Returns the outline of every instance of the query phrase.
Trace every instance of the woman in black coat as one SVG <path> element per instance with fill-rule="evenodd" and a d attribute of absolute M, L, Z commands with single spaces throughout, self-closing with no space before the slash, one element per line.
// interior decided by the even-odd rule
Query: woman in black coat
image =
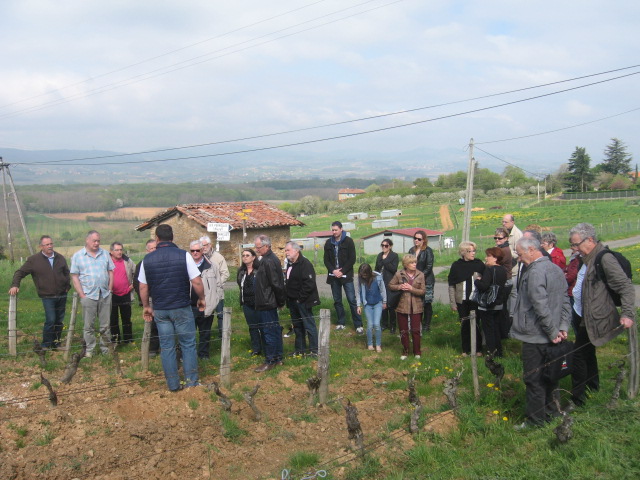
<path fill-rule="evenodd" d="M 485 268 L 481 278 L 475 280 L 475 286 L 479 293 L 488 291 L 493 284 L 498 285 L 498 292 L 495 302 L 485 307 L 478 305 L 478 312 L 481 322 L 487 348 L 487 352 L 502 358 L 503 353 L 501 341 L 501 320 L 503 307 L 505 303 L 506 293 L 505 285 L 507 278 L 507 274 L 505 269 L 501 264 L 504 254 L 500 247 L 493 247 L 485 250 L 486 257 L 485 262 Z"/>
<path fill-rule="evenodd" d="M 392 251 L 393 241 L 389 238 L 384 238 L 381 243 L 382 251 L 378 254 L 375 265 L 375 271 L 381 274 L 386 288 L 387 300 L 399 294 L 398 292 L 391 292 L 388 285 L 391 280 L 397 271 L 399 262 L 398 254 Z M 381 325 L 382 330 L 389 329 L 391 333 L 396 333 L 396 318 L 395 305 L 391 306 L 387 303 L 387 308 L 382 310 Z"/>

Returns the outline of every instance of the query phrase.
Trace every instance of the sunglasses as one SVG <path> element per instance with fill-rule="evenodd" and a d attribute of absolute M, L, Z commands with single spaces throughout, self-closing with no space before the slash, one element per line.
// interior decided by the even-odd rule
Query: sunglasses
<path fill-rule="evenodd" d="M 506 237 L 502 237 L 494 236 L 494 238 L 493 236 L 494 240 L 501 240 L 505 238 Z"/>
<path fill-rule="evenodd" d="M 197 252 L 201 252 L 201 250 L 199 249 L 191 249 L 190 252 L 192 253 Z"/>
<path fill-rule="evenodd" d="M 413 240 L 423 241 L 424 240 L 420 237 L 413 237 Z"/>
<path fill-rule="evenodd" d="M 381 244 L 381 247 L 384 248 L 389 248 L 390 245 L 386 244 Z"/>
<path fill-rule="evenodd" d="M 246 253 L 248 254 L 242 254 L 242 257 L 250 257 L 253 255 Z"/>

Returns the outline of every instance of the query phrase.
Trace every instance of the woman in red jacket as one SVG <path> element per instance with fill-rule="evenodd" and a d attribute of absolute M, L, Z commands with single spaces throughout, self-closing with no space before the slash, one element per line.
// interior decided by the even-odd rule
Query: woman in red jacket
<path fill-rule="evenodd" d="M 549 253 L 551 261 L 558 266 L 564 271 L 565 271 L 567 265 L 566 258 L 562 250 L 557 247 L 557 238 L 555 234 L 551 232 L 547 232 L 542 234 L 542 238 L 541 247 Z"/>

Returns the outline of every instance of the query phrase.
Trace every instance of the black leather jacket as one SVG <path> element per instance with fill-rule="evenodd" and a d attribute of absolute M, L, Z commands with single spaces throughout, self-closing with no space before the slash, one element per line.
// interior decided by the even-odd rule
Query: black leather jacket
<path fill-rule="evenodd" d="M 269 252 L 261 258 L 255 275 L 256 279 L 255 298 L 255 309 L 260 311 L 269 310 L 284 306 L 286 301 L 286 293 L 284 283 L 284 278 L 280 262 L 278 258 L 270 249 Z"/>

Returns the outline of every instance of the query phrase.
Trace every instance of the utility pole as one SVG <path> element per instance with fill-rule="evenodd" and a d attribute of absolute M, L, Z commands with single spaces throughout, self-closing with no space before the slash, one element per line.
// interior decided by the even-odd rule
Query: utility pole
<path fill-rule="evenodd" d="M 469 145 L 469 161 L 467 177 L 466 190 L 464 217 L 462 236 L 462 241 L 469 241 L 470 235 L 470 225 L 472 208 L 474 175 L 475 171 L 475 160 L 473 155 L 474 141 L 471 137 Z"/>
<path fill-rule="evenodd" d="M 6 177 L 9 177 L 11 191 L 16 207 L 20 222 L 24 232 L 25 238 L 30 255 L 34 255 L 34 252 L 28 232 L 23 214 L 12 177 L 9 168 L 10 164 L 4 162 L 1 156 L 0 159 L 0 170 L 2 170 L 3 184 L 3 196 L 5 213 L 5 217 L 7 228 L 7 237 L 11 263 L 14 262 L 13 242 L 11 228 L 8 206 L 8 195 L 6 185 Z"/>

